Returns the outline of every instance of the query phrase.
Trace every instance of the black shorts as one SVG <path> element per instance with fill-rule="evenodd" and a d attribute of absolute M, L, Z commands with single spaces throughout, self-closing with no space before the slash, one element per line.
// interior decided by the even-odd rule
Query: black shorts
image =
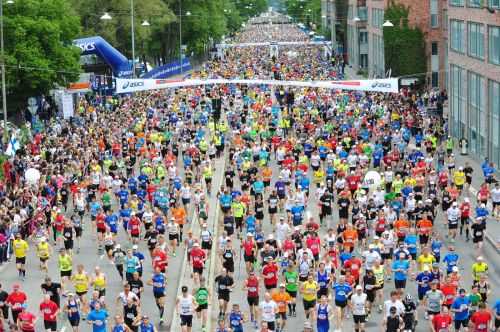
<path fill-rule="evenodd" d="M 249 306 L 258 306 L 259 304 L 259 298 L 258 296 L 256 297 L 247 297 L 247 301 Z"/>
<path fill-rule="evenodd" d="M 492 202 L 492 204 L 493 208 L 497 208 L 496 207 L 500 206 L 500 202 Z"/>
<path fill-rule="evenodd" d="M 74 249 L 73 248 L 73 240 L 67 240 L 65 241 L 64 242 L 64 246 L 66 250 Z"/>
<path fill-rule="evenodd" d="M 25 265 L 26 261 L 26 257 L 16 257 L 15 262 L 16 260 L 16 264 L 18 264 Z"/>
<path fill-rule="evenodd" d="M 169 234 L 169 239 L 170 241 L 177 240 L 178 242 L 179 236 L 178 234 Z"/>
<path fill-rule="evenodd" d="M 197 308 L 196 307 L 196 312 L 202 312 L 200 311 L 208 309 L 208 303 L 203 303 L 205 304 L 199 304 Z"/>
<path fill-rule="evenodd" d="M 406 286 L 406 280 L 394 280 L 395 286 L 395 288 L 400 289 L 404 289 Z"/>
<path fill-rule="evenodd" d="M 347 306 L 347 301 L 348 300 L 344 301 L 335 300 L 335 304 L 337 307 L 344 308 Z"/>
<path fill-rule="evenodd" d="M 153 292 L 154 296 L 155 299 L 159 299 L 165 297 L 165 293 L 163 292 Z"/>
<path fill-rule="evenodd" d="M 71 326 L 74 327 L 75 327 L 79 326 L 80 322 L 80 318 L 79 317 L 77 318 L 68 318 L 69 321 Z"/>
<path fill-rule="evenodd" d="M 201 276 L 203 272 L 203 267 L 193 267 L 193 273 L 196 273 L 200 275 Z"/>
<path fill-rule="evenodd" d="M 275 331 L 275 322 L 273 321 L 271 322 L 265 322 L 267 323 L 267 327 L 269 331 Z"/>
<path fill-rule="evenodd" d="M 202 241 L 201 244 L 201 248 L 205 250 L 211 250 L 212 244 L 212 242 L 210 241 L 206 242 L 208 241 Z"/>
<path fill-rule="evenodd" d="M 469 319 L 464 319 L 466 320 L 454 320 L 454 325 L 456 330 L 458 330 L 463 326 L 464 328 L 468 327 L 469 323 Z"/>
<path fill-rule="evenodd" d="M 458 223 L 455 222 L 453 223 L 448 222 L 448 229 L 457 229 L 458 227 Z"/>
<path fill-rule="evenodd" d="M 277 284 L 275 283 L 276 284 L 265 285 L 266 290 L 271 290 L 277 288 Z"/>
<path fill-rule="evenodd" d="M 50 257 L 39 257 L 40 262 L 42 263 L 46 262 L 49 258 Z"/>
<path fill-rule="evenodd" d="M 366 292 L 367 296 L 367 301 L 369 301 L 371 303 L 375 302 L 376 294 L 374 291 L 368 291 Z"/>
<path fill-rule="evenodd" d="M 82 297 L 87 294 L 87 291 L 83 291 L 81 292 L 76 292 L 76 294 L 80 297 Z"/>
<path fill-rule="evenodd" d="M 266 188 L 270 186 L 271 181 L 269 180 L 265 180 L 267 181 L 263 181 L 264 187 L 266 187 Z"/>
<path fill-rule="evenodd" d="M 219 293 L 218 296 L 218 300 L 223 300 L 227 302 L 231 301 L 230 300 L 230 296 L 229 292 L 225 292 L 223 293 Z"/>
<path fill-rule="evenodd" d="M 291 297 L 295 299 L 297 296 L 297 291 L 293 291 L 287 290 L 286 291 L 290 296 Z"/>
<path fill-rule="evenodd" d="M 81 227 L 74 227 L 75 235 L 78 238 L 82 236 L 83 230 Z"/>
<path fill-rule="evenodd" d="M 353 319 L 355 324 L 359 324 L 367 322 L 366 321 L 366 315 L 353 315 Z"/>
<path fill-rule="evenodd" d="M 309 301 L 305 300 L 303 300 L 303 302 L 304 310 L 306 311 L 315 307 L 316 305 L 316 300 Z"/>
<path fill-rule="evenodd" d="M 275 315 L 276 319 L 287 320 L 287 316 L 286 312 L 280 312 Z"/>
<path fill-rule="evenodd" d="M 192 326 L 193 315 L 180 315 L 181 323 L 180 325 L 183 326 L 193 327 Z"/>
<path fill-rule="evenodd" d="M 57 321 L 48 321 L 44 320 L 44 326 L 45 330 L 56 331 L 57 331 Z"/>
<path fill-rule="evenodd" d="M 70 278 L 72 274 L 72 270 L 67 270 L 69 271 L 60 271 L 60 276 L 62 277 L 66 277 Z"/>
<path fill-rule="evenodd" d="M 255 262 L 255 258 L 254 255 L 244 255 L 244 261 L 247 262 L 253 263 Z"/>
<path fill-rule="evenodd" d="M 275 214 L 277 213 L 277 209 L 276 207 L 270 208 L 272 207 L 268 208 L 268 213 L 271 214 Z"/>
<path fill-rule="evenodd" d="M 382 253 L 381 256 L 382 260 L 387 260 L 392 259 L 392 249 L 390 253 Z"/>
<path fill-rule="evenodd" d="M 496 329 L 500 328 L 500 319 L 496 318 L 495 317 L 495 322 L 494 324 Z"/>
<path fill-rule="evenodd" d="M 410 255 L 412 258 L 412 260 L 416 261 L 417 259 L 417 253 L 410 253 Z"/>
<path fill-rule="evenodd" d="M 97 232 L 103 234 L 105 233 L 106 229 L 104 228 L 97 228 Z"/>
<path fill-rule="evenodd" d="M 479 237 L 473 237 L 473 243 L 479 243 L 484 242 L 484 240 L 483 236 Z"/>

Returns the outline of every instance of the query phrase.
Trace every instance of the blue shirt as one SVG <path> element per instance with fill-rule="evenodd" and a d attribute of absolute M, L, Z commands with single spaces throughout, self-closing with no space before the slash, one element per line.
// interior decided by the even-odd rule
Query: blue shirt
<path fill-rule="evenodd" d="M 450 273 L 451 273 L 454 266 L 457 266 L 459 258 L 458 254 L 457 254 L 453 252 L 448 252 L 443 259 L 443 263 L 444 261 L 447 265 L 447 272 Z"/>
<path fill-rule="evenodd" d="M 416 278 L 417 282 L 424 282 L 424 285 L 422 285 L 418 284 L 418 292 L 422 294 L 423 293 L 427 292 L 430 288 L 430 283 L 433 279 L 433 275 L 429 272 L 429 273 L 422 272 L 418 274 Z"/>
<path fill-rule="evenodd" d="M 138 258 L 134 256 L 133 255 L 130 259 L 127 255 L 125 258 L 126 273 L 132 273 L 136 272 L 138 267 L 140 263 Z"/>
<path fill-rule="evenodd" d="M 407 234 L 404 240 L 404 244 L 405 242 L 408 246 L 408 251 L 412 254 L 416 254 L 417 252 L 417 235 L 413 234 Z"/>
<path fill-rule="evenodd" d="M 95 332 L 105 332 L 106 330 L 106 320 L 108 316 L 107 310 L 101 309 L 99 311 L 93 310 L 88 314 L 87 319 L 88 321 L 92 321 L 92 331 Z"/>
<path fill-rule="evenodd" d="M 302 221 L 302 214 L 304 209 L 302 206 L 294 205 L 296 206 L 292 206 L 291 211 L 292 216 L 294 225 L 300 224 Z"/>
<path fill-rule="evenodd" d="M 222 194 L 219 199 L 221 206 L 226 207 L 230 207 L 231 205 L 232 198 L 231 195 L 227 194 Z"/>
<path fill-rule="evenodd" d="M 118 218 L 116 214 L 113 214 L 106 216 L 105 221 L 109 228 L 112 233 L 117 233 L 118 230 L 117 227 Z"/>
<path fill-rule="evenodd" d="M 467 297 L 462 297 L 460 296 L 456 297 L 453 303 L 451 309 L 461 310 L 455 313 L 455 320 L 466 320 L 469 316 L 469 309 L 471 302 L 469 298 Z"/>
<path fill-rule="evenodd" d="M 496 315 L 500 315 L 500 299 L 496 301 L 493 307 L 494 312 L 495 310 Z"/>
<path fill-rule="evenodd" d="M 152 323 L 145 324 L 144 322 L 140 324 L 140 331 L 143 332 L 152 332 L 154 331 L 154 327 Z"/>
<path fill-rule="evenodd" d="M 129 193 L 127 190 L 123 189 L 119 191 L 118 190 L 118 194 L 117 192 L 121 204 L 122 204 L 126 203 L 128 199 Z"/>
<path fill-rule="evenodd" d="M 352 291 L 352 287 L 349 284 L 345 283 L 342 285 L 337 283 L 332 287 L 335 293 L 335 300 L 338 301 L 342 302 L 347 301 L 347 295 Z"/>
<path fill-rule="evenodd" d="M 392 265 L 392 269 L 395 270 L 402 269 L 405 271 L 396 271 L 394 274 L 394 279 L 397 280 L 406 280 L 407 278 L 407 273 L 410 266 L 408 260 L 395 260 Z"/>
<path fill-rule="evenodd" d="M 165 276 L 161 273 L 157 273 L 152 276 L 153 286 L 153 293 L 164 293 L 165 289 Z"/>

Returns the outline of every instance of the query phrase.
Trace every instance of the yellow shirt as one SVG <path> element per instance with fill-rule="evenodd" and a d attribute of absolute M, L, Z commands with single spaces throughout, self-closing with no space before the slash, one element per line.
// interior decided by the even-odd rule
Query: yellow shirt
<path fill-rule="evenodd" d="M 476 263 L 472 264 L 472 271 L 473 277 L 475 281 L 479 281 L 480 280 L 480 276 L 486 274 L 488 270 L 488 266 L 486 263 L 482 262 L 480 263 Z"/>
<path fill-rule="evenodd" d="M 46 242 L 40 242 L 37 247 L 37 251 L 38 257 L 43 258 L 48 258 L 49 256 L 49 244 Z"/>
<path fill-rule="evenodd" d="M 381 264 L 378 268 L 374 267 L 372 268 L 376 281 L 376 285 L 378 286 L 382 286 L 384 283 L 384 266 L 382 265 Z"/>
<path fill-rule="evenodd" d="M 305 281 L 303 284 L 303 299 L 306 301 L 311 301 L 316 300 L 317 296 L 318 285 L 316 281 L 308 282 L 310 281 Z"/>
<path fill-rule="evenodd" d="M 461 171 L 457 171 L 453 173 L 453 178 L 455 185 L 460 186 L 464 185 L 465 181 L 465 173 Z"/>
<path fill-rule="evenodd" d="M 429 268 L 430 269 L 433 263 L 436 261 L 434 256 L 431 254 L 427 255 L 429 256 L 424 256 L 423 254 L 417 258 L 417 262 L 419 265 L 419 270 L 422 271 L 423 271 L 424 266 L 428 266 Z"/>
<path fill-rule="evenodd" d="M 25 240 L 19 239 L 15 239 L 13 242 L 13 246 L 14 254 L 16 258 L 22 258 L 26 257 L 26 253 L 29 249 L 29 245 L 28 244 Z"/>
<path fill-rule="evenodd" d="M 101 290 L 105 289 L 106 285 L 106 280 L 103 275 L 98 275 L 100 276 L 96 276 L 96 277 L 94 280 L 94 288 L 97 290 Z"/>
<path fill-rule="evenodd" d="M 84 292 L 88 290 L 88 282 L 89 284 L 88 276 L 84 273 L 78 274 L 80 273 L 77 273 L 72 277 L 72 281 L 74 282 L 75 291 L 78 292 Z"/>

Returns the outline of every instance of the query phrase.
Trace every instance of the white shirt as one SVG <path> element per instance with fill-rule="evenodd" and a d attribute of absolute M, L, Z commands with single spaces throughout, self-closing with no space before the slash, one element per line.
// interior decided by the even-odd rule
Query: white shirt
<path fill-rule="evenodd" d="M 185 298 L 184 296 L 179 297 L 179 314 L 182 315 L 193 315 L 194 311 L 193 299 L 192 295 L 188 294 Z"/>
<path fill-rule="evenodd" d="M 492 201 L 496 203 L 500 202 L 500 188 L 493 188 L 491 191 L 491 195 Z"/>
<path fill-rule="evenodd" d="M 363 293 L 362 292 L 359 296 L 357 292 L 356 292 L 352 294 L 351 299 L 351 300 L 353 307 L 352 311 L 353 315 L 365 315 L 366 313 L 365 307 L 367 296 L 367 294 Z"/>
<path fill-rule="evenodd" d="M 275 320 L 275 316 L 277 312 L 278 307 L 276 303 L 272 300 L 268 301 L 270 302 L 262 301 L 259 306 L 259 307 L 261 311 L 261 316 L 263 321 L 270 322 L 274 322 Z"/>
<path fill-rule="evenodd" d="M 401 315 L 404 312 L 405 308 L 403 303 L 399 300 L 396 300 L 394 303 L 393 301 L 389 299 L 384 302 L 384 305 L 386 316 L 387 317 L 391 316 L 390 315 L 390 308 L 392 307 L 396 307 L 397 311 L 396 310 L 397 315 Z"/>

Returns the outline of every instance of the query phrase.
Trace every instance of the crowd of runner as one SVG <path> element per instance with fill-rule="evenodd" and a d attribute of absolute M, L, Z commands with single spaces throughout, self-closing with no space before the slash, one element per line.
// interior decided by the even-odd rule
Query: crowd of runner
<path fill-rule="evenodd" d="M 6 268 L 18 270 L 19 281 L 0 289 L 0 330 L 36 331 L 37 318 L 43 321 L 45 331 L 54 331 L 66 320 L 75 332 L 90 324 L 93 331 L 157 331 L 166 320 L 165 301 L 175 301 L 183 331 L 189 331 L 197 319 L 205 332 L 211 304 L 219 312 L 214 331 L 318 331 L 351 330 L 413 331 L 415 326 L 436 332 L 465 331 L 477 332 L 500 331 L 500 299 L 493 297 L 488 275 L 490 263 L 482 256 L 487 223 L 498 222 L 500 211 L 500 188 L 495 179 L 495 165 L 486 161 L 482 166 L 484 181 L 474 197 L 469 190 L 473 175 L 472 166 L 456 162 L 453 140 L 447 136 L 443 120 L 425 115 L 425 102 L 408 91 L 390 95 L 281 87 L 227 85 L 151 92 L 118 99 L 108 110 L 83 99 L 77 111 L 80 123 L 59 122 L 39 134 L 3 166 L 4 181 L 0 185 L 0 262 L 11 261 Z M 194 76 L 296 80 L 342 78 L 342 61 L 325 58 L 322 47 L 281 48 L 278 58 L 270 58 L 268 48 L 230 48 L 223 59 L 210 61 Z M 235 39 L 240 42 L 306 40 L 306 34 L 293 25 L 261 25 L 250 25 Z M 185 254 L 192 269 L 192 288 L 183 285 L 178 299 L 166 298 L 167 274 L 169 257 Z M 90 271 L 72 261 L 79 255 L 83 236 L 95 240 L 95 256 L 116 267 L 116 276 L 105 275 L 96 263 Z M 45 274 L 40 294 L 25 294 L 22 280 L 38 268 Z M 206 269 L 211 251 L 217 251 L 218 266 L 214 289 L 209 289 Z M 463 238 L 477 259 L 470 265 L 461 260 L 454 243 Z M 221 188 L 212 183 L 216 161 L 225 158 L 224 181 Z M 124 282 L 118 299 L 106 297 L 108 282 Z M 28 184 L 23 174 L 34 167 L 43 175 L 38 184 Z M 141 306 L 141 297 L 154 295 L 157 313 Z M 40 298 L 39 307 L 27 307 L 27 296 Z M 231 297 L 237 288 L 245 290 L 246 301 Z M 374 317 L 381 320 L 376 328 L 367 328 L 365 323 Z M 58 273 L 48 270 L 49 261 L 57 261 Z M 124 310 L 112 313 L 108 308 L 116 302 Z M 219 208 L 218 219 L 210 223 L 209 214 Z M 200 234 L 192 234 L 193 222 L 200 223 Z M 27 260 L 28 252 L 35 251 L 39 261 Z M 220 227 L 220 237 L 214 238 L 215 228 Z M 218 204 L 207 204 L 215 196 Z M 146 265 L 153 273 L 143 274 Z"/>

